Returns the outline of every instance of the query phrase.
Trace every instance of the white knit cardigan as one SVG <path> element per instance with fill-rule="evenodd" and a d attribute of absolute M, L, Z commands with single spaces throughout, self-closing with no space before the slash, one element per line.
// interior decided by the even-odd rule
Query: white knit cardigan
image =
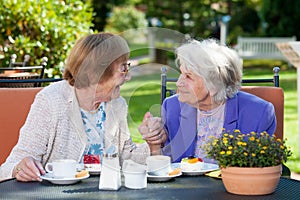
<path fill-rule="evenodd" d="M 12 178 L 12 172 L 14 167 L 25 157 L 30 156 L 39 161 L 45 166 L 46 162 L 51 162 L 56 159 L 74 159 L 79 162 L 83 154 L 87 142 L 87 138 L 82 119 L 78 102 L 75 94 L 74 87 L 70 86 L 67 81 L 62 81 L 54 83 L 40 91 L 36 96 L 25 123 L 21 129 L 18 142 L 5 162 L 0 166 L 0 180 Z M 127 111 L 128 107 L 124 98 L 120 97 L 111 101 L 106 104 L 106 121 L 104 122 L 105 132 L 105 147 L 109 147 L 112 144 L 117 147 L 120 157 L 120 163 L 127 159 L 131 159 L 144 165 L 146 157 L 150 155 L 150 149 L 146 143 L 137 145 L 132 142 L 128 128 L 127 121 Z"/>

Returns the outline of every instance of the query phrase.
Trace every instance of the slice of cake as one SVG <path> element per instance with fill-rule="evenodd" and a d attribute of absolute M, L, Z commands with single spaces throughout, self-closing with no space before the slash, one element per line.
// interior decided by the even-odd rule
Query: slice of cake
<path fill-rule="evenodd" d="M 181 166 L 182 171 L 198 171 L 202 170 L 204 163 L 202 159 L 200 158 L 193 158 L 187 157 L 182 159 L 180 164 Z"/>

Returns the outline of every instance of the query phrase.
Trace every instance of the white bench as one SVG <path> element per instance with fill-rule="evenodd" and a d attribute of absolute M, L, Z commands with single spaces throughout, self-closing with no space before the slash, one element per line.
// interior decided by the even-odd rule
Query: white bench
<path fill-rule="evenodd" d="M 235 47 L 239 55 L 242 58 L 246 60 L 249 59 L 270 59 L 281 60 L 288 61 L 285 57 L 279 50 L 276 46 L 276 43 L 278 43 L 296 41 L 296 37 L 243 37 L 239 36 L 237 40 L 237 44 Z"/>

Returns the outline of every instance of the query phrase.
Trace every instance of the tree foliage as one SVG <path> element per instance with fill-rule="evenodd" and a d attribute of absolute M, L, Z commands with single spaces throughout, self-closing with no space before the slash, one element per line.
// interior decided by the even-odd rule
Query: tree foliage
<path fill-rule="evenodd" d="M 88 2 L 84 2 L 77 0 L 67 0 L 69 1 L 57 0 L 53 1 L 43 0 L 36 1 L 32 0 L 0 0 L 1 7 L 0 8 L 0 44 L 3 48 L 5 58 L 2 61 L 2 66 L 8 66 L 10 55 L 16 53 L 21 61 L 26 53 L 32 57 L 31 62 L 36 61 L 44 56 L 48 57 L 48 68 L 54 69 L 54 75 L 59 74 L 59 70 L 67 55 L 67 53 L 77 39 L 83 35 L 91 32 L 92 22 L 92 12 L 93 10 Z M 33 63 L 37 65 L 41 63 Z"/>
<path fill-rule="evenodd" d="M 147 27 L 147 21 L 145 18 L 145 14 L 134 7 L 132 6 L 123 6 L 121 7 L 114 7 L 111 13 L 111 15 L 105 28 L 105 31 L 114 32 L 118 33 L 126 31 L 130 29 L 145 28 Z"/>
<path fill-rule="evenodd" d="M 111 13 L 114 7 L 127 6 L 132 6 L 140 2 L 140 0 L 88 0 L 91 1 L 93 6 L 94 12 L 94 19 L 93 17 L 94 28 L 99 31 L 103 31 L 105 28 L 111 15 L 110 13 Z"/>
<path fill-rule="evenodd" d="M 279 0 L 262 0 L 263 4 L 261 11 L 262 19 L 264 23 L 265 21 L 265 32 L 267 36 L 296 36 L 299 41 L 300 35 L 300 29 L 298 25 L 296 24 L 298 23 L 300 19 L 300 15 L 299 11 L 300 7 L 300 1 L 298 0 L 290 0 L 287 2 Z"/>
<path fill-rule="evenodd" d="M 171 1 L 149 0 L 141 0 L 141 4 L 147 6 L 146 15 L 149 20 L 153 18 L 157 18 L 162 22 L 161 27 L 170 29 L 178 31 L 185 34 L 189 34 L 193 37 L 207 37 L 211 36 L 213 32 L 217 25 L 216 23 L 218 16 L 220 16 L 228 14 L 228 7 L 227 0 L 219 1 L 221 0 L 185 0 Z M 218 8 L 213 8 L 215 4 Z M 154 25 L 150 23 L 150 25 Z"/>

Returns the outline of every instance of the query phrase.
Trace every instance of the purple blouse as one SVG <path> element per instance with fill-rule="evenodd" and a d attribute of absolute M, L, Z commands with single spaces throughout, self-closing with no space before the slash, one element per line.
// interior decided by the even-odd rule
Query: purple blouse
<path fill-rule="evenodd" d="M 168 138 L 163 149 L 163 154 L 170 156 L 173 162 L 180 162 L 182 158 L 194 155 L 195 149 L 197 129 L 197 109 L 185 103 L 180 102 L 178 99 L 178 95 L 174 95 L 164 100 L 162 108 L 162 117 L 168 136 Z M 239 91 L 234 97 L 227 99 L 225 110 L 224 124 L 223 127 L 227 130 L 239 129 L 243 133 L 249 133 L 252 131 L 257 132 L 261 132 L 265 131 L 271 135 L 275 132 L 276 124 L 276 117 L 273 104 L 251 94 L 245 92 Z"/>

